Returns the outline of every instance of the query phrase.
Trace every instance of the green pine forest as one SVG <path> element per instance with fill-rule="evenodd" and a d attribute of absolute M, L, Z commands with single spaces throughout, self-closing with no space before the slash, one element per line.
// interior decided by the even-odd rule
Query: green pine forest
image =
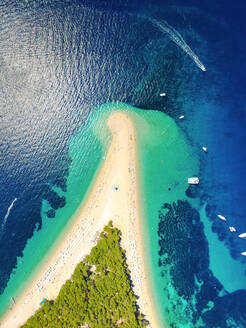
<path fill-rule="evenodd" d="M 46 300 L 40 308 L 21 328 L 39 328 L 44 327 L 57 328 L 64 327 L 68 328 L 72 327 L 77 328 L 103 328 L 120 327 L 125 328 L 146 327 L 147 323 L 143 316 L 138 310 L 137 299 L 131 288 L 130 273 L 127 267 L 124 250 L 120 246 L 120 241 L 121 235 L 120 231 L 112 226 L 112 221 L 104 229 L 96 246 L 92 248 L 91 252 L 82 262 L 78 264 L 71 278 L 62 287 L 56 300 Z"/>

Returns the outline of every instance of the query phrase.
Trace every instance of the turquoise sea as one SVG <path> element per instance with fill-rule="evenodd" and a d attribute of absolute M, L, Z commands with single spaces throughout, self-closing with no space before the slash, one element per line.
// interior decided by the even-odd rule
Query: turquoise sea
<path fill-rule="evenodd" d="M 19 294 L 73 221 L 76 210 L 85 199 L 87 191 L 98 169 L 110 139 L 106 124 L 107 114 L 120 107 L 132 117 L 137 133 L 142 218 L 149 272 L 155 304 L 164 327 L 191 328 L 237 328 L 246 327 L 246 258 L 240 253 L 246 250 L 246 241 L 237 236 L 246 231 L 245 210 L 246 118 L 244 80 L 245 72 L 245 3 L 239 0 L 236 6 L 223 1 L 160 1 L 34 0 L 13 0 L 0 3 L 0 247 L 0 314 L 10 307 L 10 298 Z M 189 186 L 186 179 L 191 176 L 200 176 L 199 186 Z M 228 218 L 226 222 L 219 220 L 216 214 L 221 214 Z M 202 152 L 202 146 L 208 147 L 208 153 Z M 237 232 L 230 232 L 229 226 L 235 227 Z M 159 97 L 165 91 L 166 97 Z"/>

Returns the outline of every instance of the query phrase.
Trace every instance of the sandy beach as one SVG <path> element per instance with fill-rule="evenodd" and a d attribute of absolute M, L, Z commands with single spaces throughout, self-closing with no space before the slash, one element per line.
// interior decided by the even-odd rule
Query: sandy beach
<path fill-rule="evenodd" d="M 141 230 L 141 221 L 137 188 L 137 165 L 136 142 L 133 123 L 130 118 L 123 112 L 116 112 L 109 117 L 108 124 L 113 136 L 112 140 L 103 163 L 91 188 L 85 205 L 77 211 L 73 225 L 69 229 L 63 239 L 52 253 L 50 257 L 28 288 L 19 298 L 11 310 L 7 312 L 1 323 L 0 327 L 9 328 L 20 327 L 40 306 L 40 302 L 44 299 L 55 299 L 61 287 L 71 276 L 76 266 L 90 251 L 95 244 L 100 233 L 108 222 L 112 220 L 115 227 L 119 228 L 122 233 L 121 245 L 126 251 L 127 262 L 130 270 L 135 294 L 139 296 L 138 303 L 141 312 L 146 315 L 146 319 L 150 322 L 149 328 L 159 327 L 158 321 L 151 296 L 150 286 L 144 261 L 144 243 Z"/>

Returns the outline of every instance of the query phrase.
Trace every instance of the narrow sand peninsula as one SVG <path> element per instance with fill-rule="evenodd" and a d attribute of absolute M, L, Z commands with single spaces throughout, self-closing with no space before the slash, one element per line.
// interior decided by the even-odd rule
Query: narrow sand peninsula
<path fill-rule="evenodd" d="M 86 204 L 76 214 L 76 220 L 48 261 L 29 287 L 18 300 L 16 305 L 6 315 L 2 322 L 1 327 L 8 328 L 18 327 L 22 324 L 38 309 L 43 298 L 50 299 L 56 298 L 62 285 L 70 278 L 76 266 L 96 243 L 98 236 L 108 222 L 112 220 L 115 227 L 119 228 L 122 233 L 122 246 L 126 251 L 127 261 L 131 274 L 135 294 L 139 296 L 138 302 L 141 312 L 145 314 L 147 319 L 150 323 L 149 327 L 155 328 L 159 326 L 154 309 L 145 268 L 143 261 L 144 255 L 143 241 L 140 226 L 141 219 L 138 202 L 136 164 L 137 163 L 135 134 L 133 125 L 129 117 L 124 112 L 116 112 L 109 117 L 108 124 L 113 136 L 112 141 L 107 153 L 106 158 L 96 178 L 88 196 Z M 113 189 L 118 186 L 118 190 Z"/>

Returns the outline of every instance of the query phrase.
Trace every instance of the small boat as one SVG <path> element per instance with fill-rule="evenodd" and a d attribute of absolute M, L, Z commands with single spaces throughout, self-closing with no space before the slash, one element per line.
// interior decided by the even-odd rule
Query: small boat
<path fill-rule="evenodd" d="M 188 178 L 188 183 L 191 184 L 199 184 L 199 178 L 197 177 L 190 177 L 192 178 Z"/>
<path fill-rule="evenodd" d="M 241 233 L 243 234 L 239 234 L 238 237 L 241 238 L 246 238 L 246 233 Z"/>
<path fill-rule="evenodd" d="M 161 93 L 160 95 L 161 97 L 166 96 L 166 93 Z"/>
<path fill-rule="evenodd" d="M 183 119 L 184 117 L 184 115 L 182 115 L 178 117 L 180 118 L 178 119 Z"/>
<path fill-rule="evenodd" d="M 244 252 L 242 252 L 241 255 L 246 256 L 246 251 Z"/>
<path fill-rule="evenodd" d="M 206 69 L 204 65 L 202 65 L 201 68 L 202 71 L 206 71 Z"/>
<path fill-rule="evenodd" d="M 229 230 L 232 232 L 235 232 L 236 230 L 233 226 L 229 226 Z"/>
<path fill-rule="evenodd" d="M 203 146 L 202 148 L 204 152 L 208 152 L 208 151 L 207 147 L 205 147 Z"/>
<path fill-rule="evenodd" d="M 227 220 L 225 217 L 219 214 L 218 213 L 217 217 L 222 220 L 225 221 Z"/>

